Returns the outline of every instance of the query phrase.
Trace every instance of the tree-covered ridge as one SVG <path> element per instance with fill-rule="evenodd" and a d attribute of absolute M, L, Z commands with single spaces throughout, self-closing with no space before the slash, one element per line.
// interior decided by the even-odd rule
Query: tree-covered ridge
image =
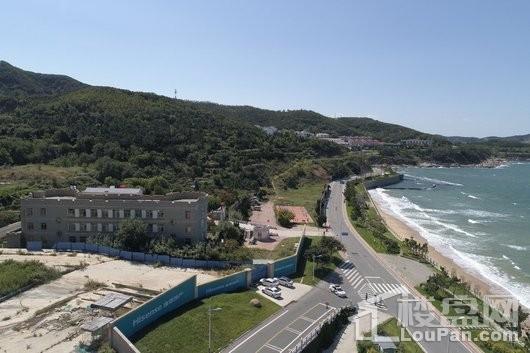
<path fill-rule="evenodd" d="M 213 113 L 217 115 L 236 118 L 261 126 L 274 126 L 280 129 L 301 130 L 305 130 L 316 133 L 320 132 L 327 133 L 334 135 L 369 136 L 387 142 L 398 142 L 404 139 L 411 139 L 415 138 L 426 139 L 433 139 L 444 141 L 443 138 L 428 134 L 423 133 L 403 126 L 381 122 L 370 118 L 354 117 L 331 118 L 315 112 L 307 110 L 297 110 L 275 111 L 257 108 L 249 106 L 229 106 L 206 102 L 187 102 L 187 104 L 194 105 L 199 109 Z"/>
<path fill-rule="evenodd" d="M 303 140 L 291 133 L 269 136 L 251 124 L 227 117 L 217 116 L 194 108 L 187 103 L 152 94 L 138 93 L 111 88 L 88 87 L 58 96 L 28 100 L 11 111 L 0 115 L 0 158 L 11 164 L 42 163 L 52 163 L 65 166 L 88 165 L 93 167 L 100 182 L 110 184 L 130 179 L 162 177 L 171 184 L 179 183 L 184 187 L 190 187 L 195 180 L 216 188 L 243 189 L 255 189 L 268 184 L 270 175 L 282 165 L 297 159 L 332 156 L 343 153 L 344 149 L 331 143 L 315 140 Z"/>
<path fill-rule="evenodd" d="M 23 70 L 13 66 L 6 62 L 0 60 L 0 95 L 11 97 L 19 97 L 45 95 L 59 94 L 76 90 L 85 87 L 86 85 L 67 76 L 61 75 L 41 74 Z"/>

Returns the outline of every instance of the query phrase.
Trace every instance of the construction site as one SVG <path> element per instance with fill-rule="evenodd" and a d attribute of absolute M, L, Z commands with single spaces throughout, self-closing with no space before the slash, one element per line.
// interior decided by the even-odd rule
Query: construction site
<path fill-rule="evenodd" d="M 199 284 L 209 282 L 223 276 L 222 272 L 162 266 L 158 264 L 145 264 L 122 260 L 97 254 L 77 253 L 65 253 L 49 251 L 31 253 L 24 250 L 1 250 L 0 263 L 9 259 L 17 261 L 36 260 L 63 273 L 59 278 L 44 284 L 32 287 L 16 295 L 2 298 L 0 304 L 0 352 L 6 353 L 17 352 L 91 352 L 105 336 L 105 327 L 112 321 L 157 295 L 195 275 Z"/>

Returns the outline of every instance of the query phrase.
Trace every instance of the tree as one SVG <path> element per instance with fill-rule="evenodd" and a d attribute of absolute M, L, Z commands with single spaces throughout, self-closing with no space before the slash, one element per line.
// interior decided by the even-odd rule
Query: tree
<path fill-rule="evenodd" d="M 238 225 L 230 222 L 220 222 L 217 228 L 218 239 L 231 240 L 237 241 L 241 245 L 244 241 L 244 230 L 240 229 Z"/>
<path fill-rule="evenodd" d="M 13 162 L 13 161 L 10 154 L 9 153 L 5 148 L 0 148 L 0 167 L 1 165 L 5 165 L 12 164 Z"/>
<path fill-rule="evenodd" d="M 122 249 L 130 251 L 142 251 L 147 248 L 149 242 L 149 238 L 147 234 L 147 229 L 146 224 L 139 220 L 133 219 L 128 219 L 121 222 L 120 227 L 116 235 L 116 246 Z"/>
<path fill-rule="evenodd" d="M 336 238 L 330 237 L 323 237 L 320 242 L 319 246 L 323 251 L 323 253 L 325 253 L 331 256 L 337 251 L 344 251 L 345 249 L 344 245 L 338 240 Z"/>
<path fill-rule="evenodd" d="M 292 225 L 291 221 L 294 219 L 294 214 L 290 211 L 289 210 L 280 208 L 277 212 L 277 219 L 279 224 L 284 227 L 291 227 Z"/>

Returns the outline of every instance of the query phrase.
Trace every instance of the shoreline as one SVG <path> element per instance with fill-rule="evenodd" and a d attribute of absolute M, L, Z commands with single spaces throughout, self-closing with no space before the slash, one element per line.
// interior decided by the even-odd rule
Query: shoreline
<path fill-rule="evenodd" d="M 480 274 L 465 268 L 456 263 L 454 259 L 444 254 L 429 243 L 427 239 L 420 234 L 420 232 L 391 212 L 386 210 L 370 195 L 370 200 L 390 232 L 394 234 L 398 239 L 403 241 L 407 238 L 412 238 L 421 244 L 428 243 L 428 258 L 438 267 L 443 266 L 449 274 L 455 273 L 460 279 L 470 285 L 471 292 L 481 298 L 485 295 L 507 295 L 514 297 L 508 290 L 486 278 Z"/>

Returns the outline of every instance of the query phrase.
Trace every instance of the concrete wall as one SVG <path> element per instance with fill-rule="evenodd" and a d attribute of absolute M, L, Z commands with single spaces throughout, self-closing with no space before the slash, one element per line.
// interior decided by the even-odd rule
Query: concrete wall
<path fill-rule="evenodd" d="M 249 278 L 251 275 L 251 271 L 252 270 L 248 269 L 207 283 L 197 286 L 197 298 L 201 299 L 207 297 L 215 295 L 220 293 L 224 293 L 234 291 L 248 287 Z"/>
<path fill-rule="evenodd" d="M 394 175 L 376 177 L 378 178 L 371 180 L 365 180 L 364 183 L 366 189 L 382 188 L 391 185 L 396 184 L 402 181 L 404 176 L 402 175 L 404 174 L 392 174 Z"/>
<path fill-rule="evenodd" d="M 168 314 L 174 311 L 180 307 L 195 299 L 196 287 L 196 276 L 193 276 L 176 286 L 146 302 L 137 308 L 131 311 L 114 322 L 113 326 L 117 327 L 121 331 L 125 337 L 131 337 L 138 332 L 155 322 L 163 316 Z"/>
<path fill-rule="evenodd" d="M 112 327 L 110 333 L 110 343 L 113 348 L 119 353 L 141 353 L 127 338 L 117 327 Z"/>

